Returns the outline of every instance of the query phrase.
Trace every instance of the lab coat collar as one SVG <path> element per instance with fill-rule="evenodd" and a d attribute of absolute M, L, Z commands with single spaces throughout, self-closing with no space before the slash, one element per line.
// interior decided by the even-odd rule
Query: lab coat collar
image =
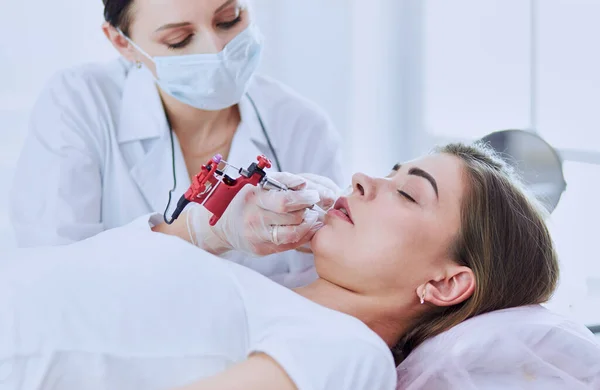
<path fill-rule="evenodd" d="M 168 195 L 174 184 L 170 132 L 163 104 L 152 74 L 147 68 L 143 67 L 139 69 L 132 67 L 129 71 L 124 87 L 121 104 L 121 113 L 117 133 L 117 140 L 120 144 L 137 141 L 149 141 L 143 146 L 144 151 L 139 154 L 130 163 L 130 173 L 152 211 L 162 213 L 167 205 Z M 176 134 L 173 133 L 176 187 L 173 192 L 168 215 L 172 213 L 180 196 L 190 185 L 189 177 L 186 166 Z M 143 147 L 141 145 L 135 145 L 136 150 Z"/>
<path fill-rule="evenodd" d="M 189 188 L 190 184 L 188 172 L 176 134 L 173 134 L 175 168 L 173 166 L 171 144 L 170 138 L 168 132 L 163 136 L 152 141 L 149 149 L 143 157 L 137 161 L 130 171 L 132 178 L 139 188 L 146 201 L 153 211 L 163 213 L 167 204 L 169 192 L 173 187 L 174 183 L 173 172 L 173 167 L 175 170 L 175 174 L 176 186 L 173 192 L 171 202 L 169 209 L 169 216 L 173 212 L 181 195 Z"/>
<path fill-rule="evenodd" d="M 147 68 L 143 67 L 139 69 L 132 66 L 129 70 L 124 86 L 121 104 L 121 109 L 117 133 L 117 141 L 120 143 L 160 137 L 166 133 L 169 129 L 163 105 L 152 74 Z"/>
<path fill-rule="evenodd" d="M 173 168 L 171 162 L 171 148 L 168 125 L 162 104 L 151 74 L 139 69 L 132 69 L 123 96 L 123 113 L 119 130 L 118 142 L 124 142 L 154 138 L 143 157 L 133 163 L 130 173 L 152 210 L 162 212 L 166 205 L 169 191 L 173 185 Z M 251 163 L 256 161 L 257 156 L 263 154 L 273 159 L 255 110 L 248 98 L 244 97 L 238 106 L 240 111 L 241 122 L 234 136 L 228 158 L 230 163 L 238 167 L 246 167 Z M 174 132 L 175 171 L 177 184 L 169 210 L 169 215 L 173 211 L 180 196 L 186 191 L 190 184 L 189 175 L 177 137 Z"/>

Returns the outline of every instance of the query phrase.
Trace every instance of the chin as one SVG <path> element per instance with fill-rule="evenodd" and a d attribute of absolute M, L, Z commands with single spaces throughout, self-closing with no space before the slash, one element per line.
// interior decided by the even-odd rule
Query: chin
<path fill-rule="evenodd" d="M 311 241 L 311 248 L 315 256 L 327 256 L 333 253 L 339 252 L 340 245 L 339 240 L 336 236 L 335 231 L 333 230 L 331 225 L 327 224 L 317 232 L 314 236 Z"/>
<path fill-rule="evenodd" d="M 311 246 L 312 250 L 315 255 L 326 247 L 327 242 L 331 240 L 331 233 L 329 230 L 332 228 L 328 225 L 326 225 L 317 231 L 311 240 Z"/>

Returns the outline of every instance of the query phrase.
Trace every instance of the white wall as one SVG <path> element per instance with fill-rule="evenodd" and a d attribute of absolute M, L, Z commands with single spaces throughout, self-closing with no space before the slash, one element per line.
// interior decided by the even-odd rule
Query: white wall
<path fill-rule="evenodd" d="M 112 49 L 106 42 L 100 30 L 102 20 L 102 1 L 88 1 L 60 0 L 35 2 L 35 12 L 31 2 L 11 1 L 4 0 L 0 14 L 0 32 L 3 38 L 0 43 L 0 107 L 5 110 L 14 108 L 19 109 L 30 106 L 47 78 L 59 69 L 84 61 L 105 60 L 113 55 Z"/>
<path fill-rule="evenodd" d="M 416 64 L 402 57 L 417 45 L 419 37 L 413 26 L 414 7 L 421 0 L 385 0 L 375 1 L 353 0 L 254 0 L 261 27 L 267 38 L 267 43 L 262 71 L 284 82 L 323 107 L 329 114 L 344 137 L 348 172 L 362 171 L 372 174 L 387 172 L 397 161 L 415 150 L 410 147 L 409 132 L 405 131 L 419 115 L 418 108 L 404 104 L 410 99 L 402 95 L 406 85 L 418 80 L 407 76 Z"/>
<path fill-rule="evenodd" d="M 492 131 L 513 128 L 526 129 L 531 128 L 530 108 L 530 54 L 531 50 L 530 33 L 531 23 L 530 2 L 525 0 L 455 0 L 451 1 L 425 0 L 424 5 L 424 81 L 426 130 L 436 135 L 456 137 L 479 138 Z"/>

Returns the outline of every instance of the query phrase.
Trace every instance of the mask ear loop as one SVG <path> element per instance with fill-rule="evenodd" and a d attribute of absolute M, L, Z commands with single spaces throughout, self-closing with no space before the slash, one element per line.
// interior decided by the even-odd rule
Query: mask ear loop
<path fill-rule="evenodd" d="M 151 61 L 154 62 L 154 59 L 140 47 L 134 42 L 128 36 L 124 34 L 120 28 L 116 28 L 117 32 L 131 45 L 139 52 L 146 57 Z M 140 69 L 142 64 L 140 61 L 136 61 L 136 66 Z"/>

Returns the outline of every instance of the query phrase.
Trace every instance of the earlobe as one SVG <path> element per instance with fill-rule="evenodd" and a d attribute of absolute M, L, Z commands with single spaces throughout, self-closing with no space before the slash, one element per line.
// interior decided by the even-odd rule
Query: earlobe
<path fill-rule="evenodd" d="M 457 266 L 449 269 L 447 275 L 439 280 L 433 280 L 423 286 L 422 292 L 424 301 L 434 305 L 444 307 L 456 305 L 465 301 L 473 295 L 476 284 L 474 273 L 469 267 Z"/>

